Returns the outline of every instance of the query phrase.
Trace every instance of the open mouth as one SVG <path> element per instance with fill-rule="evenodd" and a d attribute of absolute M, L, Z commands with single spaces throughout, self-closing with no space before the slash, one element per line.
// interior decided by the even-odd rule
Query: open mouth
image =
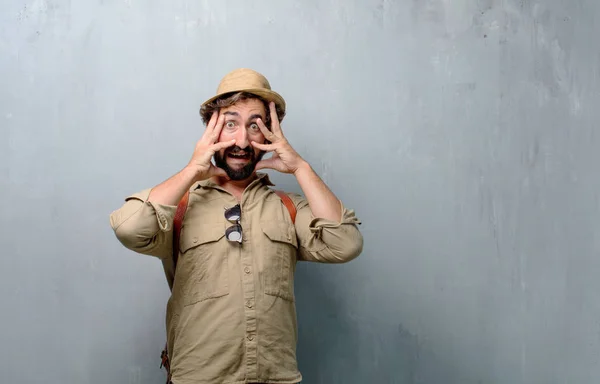
<path fill-rule="evenodd" d="M 238 159 L 248 159 L 250 158 L 250 154 L 248 153 L 229 153 L 227 156 L 231 158 Z"/>

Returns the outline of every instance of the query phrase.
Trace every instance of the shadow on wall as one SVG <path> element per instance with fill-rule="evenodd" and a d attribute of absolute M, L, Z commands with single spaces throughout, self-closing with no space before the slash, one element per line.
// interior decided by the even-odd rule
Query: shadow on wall
<path fill-rule="evenodd" d="M 402 316 L 397 319 L 381 318 L 367 308 L 347 308 L 344 300 L 335 300 L 338 289 L 334 278 L 328 277 L 327 268 L 341 268 L 335 265 L 299 264 L 297 269 L 296 290 L 299 330 L 298 359 L 300 369 L 304 378 L 303 383 L 318 384 L 388 383 L 419 384 L 459 383 L 463 378 L 444 356 L 437 356 L 429 342 L 410 332 L 401 324 Z M 387 302 L 393 295 L 386 297 L 380 297 L 381 303 L 370 303 L 370 307 L 375 308 L 399 304 Z"/>

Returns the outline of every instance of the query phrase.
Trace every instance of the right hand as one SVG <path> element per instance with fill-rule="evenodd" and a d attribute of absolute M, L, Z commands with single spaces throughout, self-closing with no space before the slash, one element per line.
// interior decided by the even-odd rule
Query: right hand
<path fill-rule="evenodd" d="M 224 115 L 218 116 L 218 112 L 214 112 L 201 139 L 197 143 L 193 154 L 188 165 L 196 174 L 196 180 L 201 181 L 215 176 L 228 178 L 226 172 L 221 168 L 214 166 L 211 161 L 214 154 L 219 151 L 234 145 L 235 139 L 225 142 L 217 142 L 219 138 L 224 122 Z"/>

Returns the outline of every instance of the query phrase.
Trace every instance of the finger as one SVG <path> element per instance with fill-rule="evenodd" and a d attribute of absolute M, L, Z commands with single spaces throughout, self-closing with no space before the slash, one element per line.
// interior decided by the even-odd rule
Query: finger
<path fill-rule="evenodd" d="M 226 171 L 221 168 L 214 166 L 212 166 L 209 173 L 213 176 L 223 177 L 229 179 L 229 177 L 226 172 Z"/>
<path fill-rule="evenodd" d="M 264 136 L 268 141 L 273 142 L 277 141 L 277 136 L 267 128 L 262 119 L 259 118 L 256 120 L 259 127 Z"/>
<path fill-rule="evenodd" d="M 272 131 L 277 134 L 282 135 L 282 131 L 279 122 L 278 116 L 276 110 L 275 104 L 274 102 L 270 102 L 270 106 L 271 124 Z"/>
<path fill-rule="evenodd" d="M 216 111 L 215 110 L 211 116 L 211 117 L 207 126 L 207 128 L 213 129 L 216 122 L 218 118 L 218 112 Z"/>
<path fill-rule="evenodd" d="M 217 152 L 223 149 L 230 147 L 235 144 L 235 139 L 230 140 L 225 142 L 219 142 L 215 144 L 212 145 L 211 148 L 212 151 Z"/>
<path fill-rule="evenodd" d="M 256 170 L 265 169 L 276 169 L 275 166 L 275 162 L 273 158 L 269 158 L 269 159 L 262 160 L 257 163 L 255 167 Z"/>
<path fill-rule="evenodd" d="M 217 112 L 213 112 L 210 119 L 207 124 L 205 130 L 203 134 L 203 137 L 205 137 L 214 130 L 214 127 L 216 123 L 218 118 L 218 114 Z"/>
<path fill-rule="evenodd" d="M 212 140 L 213 133 L 216 125 L 218 122 L 218 115 L 215 111 L 211 117 L 211 118 L 206 126 L 205 130 L 201 137 L 200 141 L 208 141 Z"/>
<path fill-rule="evenodd" d="M 217 141 L 218 140 L 224 124 L 225 116 L 221 115 L 216 122 L 216 123 L 212 130 L 211 135 L 211 139 L 213 143 Z"/>
<path fill-rule="evenodd" d="M 273 151 L 275 148 L 274 144 L 260 144 L 254 141 L 251 142 L 251 143 L 253 147 L 257 148 L 264 151 L 269 152 Z"/>

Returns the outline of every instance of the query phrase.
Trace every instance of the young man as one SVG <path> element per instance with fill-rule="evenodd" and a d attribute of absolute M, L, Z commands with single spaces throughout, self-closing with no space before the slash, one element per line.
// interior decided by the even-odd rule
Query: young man
<path fill-rule="evenodd" d="M 347 209 L 284 137 L 280 124 L 285 112 L 285 100 L 273 90 L 265 77 L 250 69 L 239 69 L 228 74 L 222 79 L 215 96 L 203 103 L 200 110 L 206 129 L 189 162 L 180 172 L 158 185 L 127 197 L 124 205 L 110 215 L 111 225 L 119 241 L 130 250 L 160 258 L 168 276 L 173 273 L 172 260 L 176 256 L 176 269 L 169 282 L 172 294 L 167 305 L 167 340 L 170 362 L 170 380 L 175 384 L 258 383 L 297 383 L 301 381 L 296 359 L 297 328 L 294 292 L 294 274 L 297 260 L 342 264 L 355 258 L 362 252 L 363 238 L 357 227 L 359 221 L 352 210 Z M 288 193 L 281 197 L 273 190 L 267 174 L 255 172 L 261 169 L 271 169 L 295 175 L 304 195 Z M 184 196 L 185 214 L 179 237 L 174 229 L 174 219 L 178 205 Z M 285 196 L 291 197 L 292 209 L 284 204 Z M 262 159 L 265 153 L 273 154 L 269 159 Z M 173 236 L 178 251 L 173 251 Z"/>

